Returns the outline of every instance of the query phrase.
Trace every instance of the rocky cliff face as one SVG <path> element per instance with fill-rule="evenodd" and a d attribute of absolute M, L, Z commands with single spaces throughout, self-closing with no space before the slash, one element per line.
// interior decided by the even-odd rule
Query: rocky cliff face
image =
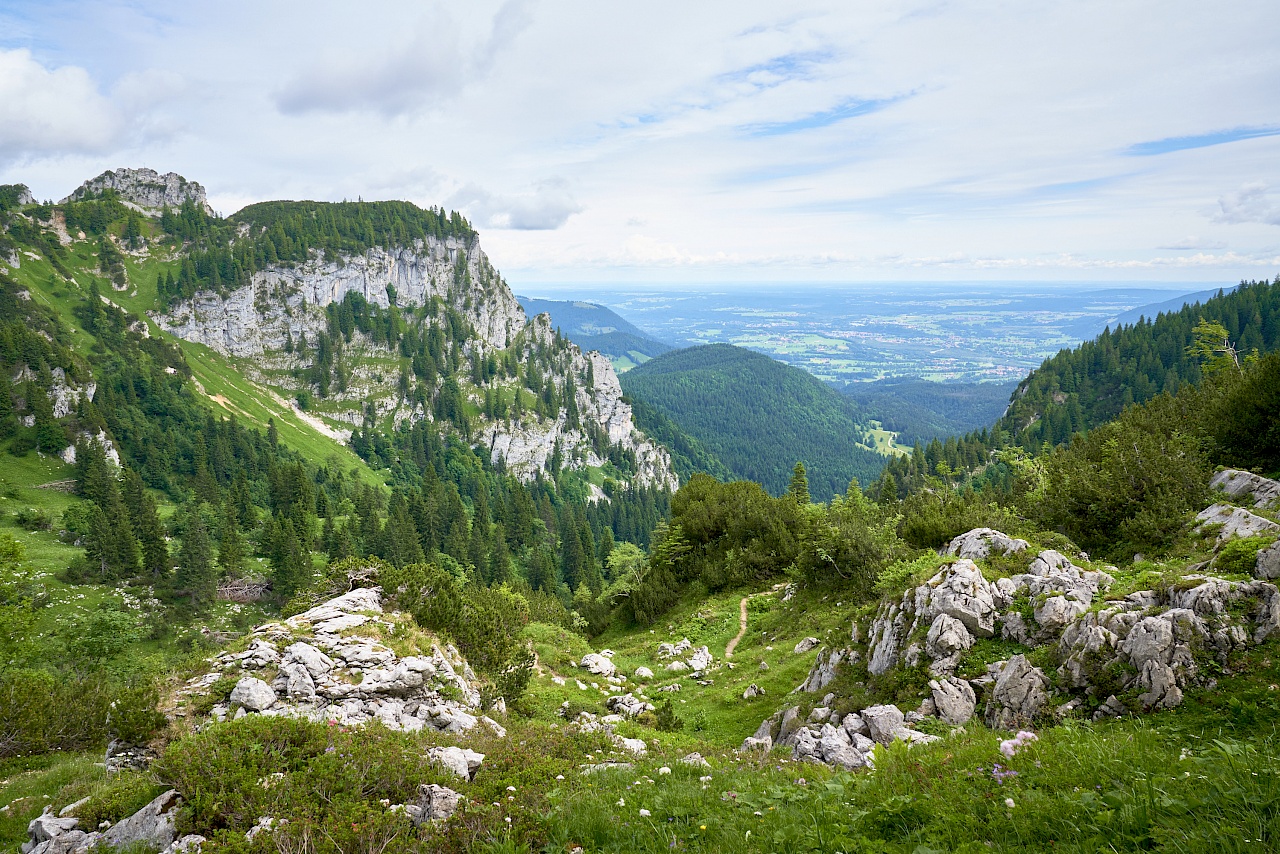
<path fill-rule="evenodd" d="M 214 212 L 207 203 L 205 189 L 198 183 L 189 181 L 181 176 L 171 172 L 162 175 L 151 169 L 120 168 L 113 171 L 108 171 L 84 183 L 75 191 L 59 203 L 63 204 L 79 200 L 107 189 L 114 190 L 122 202 L 143 212 L 153 214 L 158 213 L 165 207 L 178 208 L 187 200 L 192 200 L 212 216 Z"/>
<path fill-rule="evenodd" d="M 451 237 L 417 242 L 414 247 L 373 248 L 363 254 L 328 262 L 318 258 L 293 268 L 276 268 L 254 274 L 250 285 L 225 295 L 205 291 L 155 319 L 171 333 L 231 356 L 258 357 L 285 349 L 286 338 L 315 340 L 327 325 L 323 309 L 354 292 L 373 305 L 385 308 L 391 305 L 388 288 L 393 289 L 399 306 L 421 306 L 438 296 L 470 321 L 484 347 L 505 348 L 527 320 L 517 300 L 504 283 L 481 284 L 481 269 L 488 261 L 478 245 Z M 454 265 L 463 258 L 474 283 L 466 291 L 453 287 Z"/>
<path fill-rule="evenodd" d="M 442 301 L 470 326 L 474 333 L 463 346 L 458 360 L 468 365 L 505 350 L 514 350 L 521 366 L 536 358 L 557 358 L 561 371 L 547 377 L 562 401 L 572 392 L 580 423 L 573 424 L 563 406 L 557 417 L 539 417 L 530 411 L 501 417 L 483 417 L 474 443 L 486 447 L 495 463 L 502 460 L 513 473 L 527 481 L 546 469 L 557 445 L 567 466 L 601 466 L 600 437 L 632 454 L 639 482 L 674 489 L 677 483 L 668 453 L 636 429 L 616 375 L 607 359 L 595 353 L 584 354 L 574 345 L 557 337 L 546 314 L 529 321 L 515 296 L 492 267 L 477 242 L 448 237 L 419 240 L 412 247 L 373 248 L 360 255 L 328 260 L 317 258 L 292 268 L 278 267 L 255 273 L 249 285 L 226 294 L 203 292 L 154 318 L 166 331 L 229 356 L 250 361 L 246 368 L 257 382 L 295 392 L 307 387 L 296 375 L 315 361 L 315 354 L 300 342 L 316 343 L 329 326 L 325 308 L 355 293 L 374 306 L 411 308 Z M 433 418 L 428 406 L 398 386 L 398 369 L 387 370 L 387 364 L 401 356 L 357 333 L 350 349 L 354 356 L 346 386 L 330 391 L 323 415 L 358 426 L 371 406 L 377 418 L 390 417 L 395 423 Z M 495 381 L 473 382 L 460 369 L 457 378 L 467 398 L 482 409 L 486 393 L 499 390 Z M 467 273 L 459 283 L 459 263 Z"/>

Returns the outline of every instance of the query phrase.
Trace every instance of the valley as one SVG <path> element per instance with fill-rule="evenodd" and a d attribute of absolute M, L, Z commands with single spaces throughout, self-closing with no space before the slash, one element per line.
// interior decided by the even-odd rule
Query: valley
<path fill-rule="evenodd" d="M 1116 331 L 1105 327 L 1136 294 L 1098 295 L 1076 314 L 1021 295 L 991 316 L 933 294 L 927 324 L 884 302 L 883 336 L 919 326 L 910 374 L 865 381 L 848 395 L 789 362 L 722 341 L 672 350 L 585 303 L 575 319 L 526 312 L 461 214 L 399 202 L 265 202 L 223 218 L 209 214 L 197 182 L 121 169 L 95 178 L 58 204 L 37 204 L 20 184 L 0 188 L 0 817 L 0 842 L 29 854 L 117 851 L 880 851 L 1197 850 L 1267 846 L 1276 838 L 1280 502 L 1280 282 L 1257 281 Z M 745 300 L 720 325 L 805 361 L 839 337 Z M 585 351 L 578 338 L 608 338 L 617 352 Z M 944 327 L 952 349 L 921 357 Z M 891 430 L 911 435 L 913 448 L 889 444 Z"/>

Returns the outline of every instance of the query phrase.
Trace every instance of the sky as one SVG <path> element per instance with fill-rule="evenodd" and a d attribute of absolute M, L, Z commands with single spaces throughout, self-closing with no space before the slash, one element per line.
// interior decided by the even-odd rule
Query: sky
<path fill-rule="evenodd" d="M 0 183 L 26 182 L 40 199 L 59 199 L 107 168 L 146 166 L 201 182 L 221 214 L 264 199 L 403 199 L 460 210 L 479 228 L 483 249 L 517 290 L 530 283 L 1016 281 L 1226 282 L 1280 274 L 1280 5 L 1276 0 L 932 2 L 558 2 L 554 0 L 364 2 L 0 0 Z"/>

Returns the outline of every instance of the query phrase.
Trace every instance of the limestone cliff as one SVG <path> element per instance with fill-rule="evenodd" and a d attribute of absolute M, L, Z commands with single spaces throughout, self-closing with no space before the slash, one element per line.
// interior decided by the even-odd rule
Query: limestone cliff
<path fill-rule="evenodd" d="M 115 191 L 123 203 L 145 213 L 157 214 L 165 207 L 178 208 L 187 200 L 193 201 L 211 216 L 214 212 L 207 202 L 204 188 L 198 183 L 190 181 L 172 172 L 161 175 L 154 170 L 146 168 L 139 169 L 122 168 L 107 172 L 85 182 L 70 195 L 61 200 L 60 204 L 77 201 L 109 189 Z"/>
<path fill-rule="evenodd" d="M 295 266 L 275 265 L 252 274 L 248 285 L 223 294 L 205 290 L 153 317 L 167 332 L 242 360 L 242 369 L 257 382 L 289 392 L 310 394 L 314 389 L 306 371 L 318 361 L 317 343 L 333 329 L 327 308 L 356 295 L 368 305 L 400 311 L 407 322 L 427 331 L 448 326 L 453 337 L 447 347 L 451 372 L 441 371 L 428 389 L 408 390 L 400 351 L 357 331 L 342 347 L 342 381 L 318 394 L 315 413 L 358 427 L 369 417 L 400 422 L 439 418 L 432 405 L 450 378 L 457 382 L 464 400 L 479 410 L 477 431 L 462 431 L 520 478 L 528 481 L 547 469 L 557 447 L 565 466 L 600 466 L 620 452 L 640 483 L 674 489 L 677 483 L 667 451 L 646 438 L 635 426 L 612 365 L 597 353 L 586 354 L 555 333 L 546 314 L 530 320 L 474 239 L 449 236 L 415 240 L 411 246 L 373 247 L 359 254 L 312 258 Z M 557 414 L 520 410 L 496 414 L 485 408 L 486 398 L 527 394 L 505 377 L 483 376 L 483 363 L 506 353 L 517 372 L 535 365 L 561 405 Z M 456 328 L 459 322 L 469 328 L 461 341 Z"/>

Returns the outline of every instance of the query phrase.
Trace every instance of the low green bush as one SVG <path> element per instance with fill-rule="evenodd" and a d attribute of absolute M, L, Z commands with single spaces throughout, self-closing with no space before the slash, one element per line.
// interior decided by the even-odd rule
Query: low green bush
<path fill-rule="evenodd" d="M 1256 565 L 1258 552 L 1272 543 L 1275 538 L 1264 536 L 1232 539 L 1223 546 L 1212 563 L 1219 572 L 1246 575 L 1252 575 Z"/>

